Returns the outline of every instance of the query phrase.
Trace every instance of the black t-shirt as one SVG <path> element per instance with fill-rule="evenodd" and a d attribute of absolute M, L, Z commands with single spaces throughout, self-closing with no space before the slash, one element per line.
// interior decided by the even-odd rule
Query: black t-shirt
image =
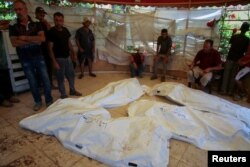
<path fill-rule="evenodd" d="M 48 41 L 53 43 L 53 50 L 55 58 L 68 58 L 70 56 L 70 52 L 69 43 L 70 37 L 71 35 L 67 28 L 63 27 L 60 31 L 58 30 L 54 27 L 52 27 L 49 32 L 48 35 Z"/>
<path fill-rule="evenodd" d="M 172 40 L 170 36 L 168 36 L 165 38 L 164 38 L 161 36 L 159 36 L 157 40 L 157 44 L 161 46 L 160 47 L 159 53 L 162 54 L 166 54 L 170 55 L 171 54 L 170 49 L 172 46 Z"/>
<path fill-rule="evenodd" d="M 29 16 L 29 21 L 27 25 L 27 27 L 24 25 L 20 24 L 20 22 L 18 19 L 11 22 L 9 26 L 9 36 L 12 37 L 16 37 L 24 35 L 25 36 L 34 36 L 38 35 L 38 32 L 43 31 L 40 23 L 38 22 L 33 22 Z M 38 56 L 42 56 L 42 54 L 41 45 L 36 43 L 30 43 L 25 45 L 17 47 L 16 48 L 17 53 L 20 59 L 28 59 L 35 58 Z"/>
<path fill-rule="evenodd" d="M 79 43 L 82 48 L 83 48 L 84 52 L 91 53 L 93 49 L 94 45 L 94 40 L 95 40 L 93 32 L 89 29 L 88 31 L 86 30 L 82 27 L 80 28 L 76 31 L 75 38 L 79 40 Z"/>
<path fill-rule="evenodd" d="M 242 57 L 244 56 L 244 54 L 247 50 L 249 43 L 249 38 L 244 35 L 245 34 L 235 34 L 237 35 L 233 35 L 230 40 L 231 45 L 228 55 L 227 60 L 230 60 L 236 62 Z"/>

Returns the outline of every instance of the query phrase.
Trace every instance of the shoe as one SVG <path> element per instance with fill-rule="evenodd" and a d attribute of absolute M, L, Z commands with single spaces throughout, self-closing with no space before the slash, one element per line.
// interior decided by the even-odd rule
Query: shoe
<path fill-rule="evenodd" d="M 9 99 L 9 102 L 14 103 L 19 103 L 21 101 L 19 99 L 13 96 Z"/>
<path fill-rule="evenodd" d="M 84 76 L 85 75 L 81 74 L 78 76 L 78 79 L 82 79 Z"/>
<path fill-rule="evenodd" d="M 68 98 L 69 97 L 65 94 L 66 95 L 61 95 L 60 98 L 63 99 Z"/>
<path fill-rule="evenodd" d="M 153 77 L 152 75 L 150 79 L 153 80 L 157 79 L 158 77 L 155 75 L 153 75 Z"/>
<path fill-rule="evenodd" d="M 162 76 L 161 78 L 161 82 L 165 82 L 166 81 L 165 76 Z"/>
<path fill-rule="evenodd" d="M 6 107 L 12 107 L 14 105 L 12 103 L 6 100 L 4 100 L 1 104 L 1 106 Z"/>
<path fill-rule="evenodd" d="M 234 102 L 235 101 L 238 101 L 242 99 L 243 98 L 239 95 L 235 94 L 233 97 Z"/>
<path fill-rule="evenodd" d="M 82 93 L 81 93 L 77 91 L 73 91 L 75 92 L 70 92 L 70 95 L 75 96 L 82 96 Z"/>
<path fill-rule="evenodd" d="M 46 103 L 46 107 L 49 107 L 52 103 L 53 105 L 53 101 Z"/>
<path fill-rule="evenodd" d="M 40 103 L 36 103 L 33 108 L 34 111 L 37 111 L 41 109 L 42 108 L 42 104 Z"/>
<path fill-rule="evenodd" d="M 89 76 L 93 77 L 97 77 L 96 76 L 94 73 L 90 73 Z"/>

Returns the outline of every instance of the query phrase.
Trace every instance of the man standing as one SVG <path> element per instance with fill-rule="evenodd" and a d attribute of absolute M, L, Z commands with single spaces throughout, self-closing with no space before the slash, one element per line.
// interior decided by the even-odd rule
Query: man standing
<path fill-rule="evenodd" d="M 48 13 L 41 7 L 37 7 L 35 11 L 35 15 L 36 19 L 40 22 L 45 35 L 45 42 L 41 42 L 43 43 L 41 44 L 44 57 L 47 68 L 49 78 L 52 88 L 56 89 L 56 86 L 54 86 L 52 77 L 53 73 L 52 65 L 52 61 L 49 55 L 48 48 L 48 31 L 50 30 L 51 26 L 49 22 L 45 19 L 45 15 Z"/>
<path fill-rule="evenodd" d="M 38 85 L 36 79 L 37 74 L 41 80 L 44 87 L 44 91 L 46 104 L 48 107 L 53 101 L 51 94 L 51 87 L 48 76 L 47 71 L 42 52 L 41 47 L 41 42 L 45 41 L 44 31 L 42 29 L 40 23 L 34 22 L 31 19 L 28 15 L 28 11 L 25 2 L 21 0 L 14 1 L 14 10 L 17 16 L 17 20 L 11 22 L 9 28 L 9 32 L 10 40 L 13 46 L 16 47 L 17 55 L 18 55 L 24 71 L 25 75 L 28 79 L 30 88 L 34 99 L 35 103 L 33 110 L 38 111 L 42 106 L 42 101 L 41 96 L 39 92 Z"/>
<path fill-rule="evenodd" d="M 90 19 L 86 18 L 84 18 L 83 21 L 83 27 L 79 28 L 76 32 L 75 38 L 78 49 L 78 57 L 80 65 L 80 70 L 81 74 L 79 75 L 79 79 L 81 79 L 84 75 L 84 66 L 87 60 L 87 62 L 89 70 L 89 75 L 92 77 L 96 77 L 96 76 L 92 71 L 92 66 L 94 58 L 95 42 L 94 34 L 93 33 L 89 28 L 89 27 L 91 23 Z"/>
<path fill-rule="evenodd" d="M 50 29 L 48 37 L 49 45 L 48 43 L 49 48 L 49 52 L 55 69 L 56 71 L 56 75 L 58 83 L 58 87 L 61 94 L 61 98 L 66 98 L 68 97 L 65 90 L 64 79 L 64 75 L 65 75 L 69 83 L 70 95 L 81 96 L 82 94 L 77 91 L 76 90 L 74 84 L 75 75 L 73 65 L 71 60 L 70 59 L 70 55 L 73 62 L 74 60 L 75 62 L 76 58 L 70 39 L 71 34 L 70 33 L 67 28 L 63 26 L 64 22 L 64 16 L 61 12 L 58 12 L 54 13 L 54 20 L 55 26 Z"/>
<path fill-rule="evenodd" d="M 224 67 L 223 79 L 222 81 L 221 92 L 219 92 L 223 95 L 227 95 L 225 94 L 232 95 L 233 95 L 234 88 L 235 82 L 234 80 L 239 68 L 238 64 L 238 60 L 242 57 L 243 57 L 247 50 L 249 43 L 249 39 L 245 34 L 249 29 L 249 23 L 245 22 L 241 25 L 240 31 L 241 29 L 241 33 L 240 34 L 236 34 L 232 36 L 229 42 L 231 45 Z"/>
<path fill-rule="evenodd" d="M 198 52 L 190 66 L 190 70 L 187 74 L 188 86 L 191 87 L 191 84 L 195 82 L 196 79 L 199 79 L 199 81 L 202 87 L 204 88 L 212 78 L 212 72 L 217 70 L 221 70 L 222 69 L 221 65 L 222 63 L 219 52 L 213 48 L 213 40 L 207 39 L 204 43 L 203 48 Z"/>
<path fill-rule="evenodd" d="M 141 78 L 143 77 L 142 75 L 144 67 L 143 63 L 144 61 L 144 48 L 140 47 L 141 48 L 138 48 L 136 53 L 133 53 L 130 57 L 130 63 L 129 68 L 130 66 L 131 77 L 139 76 L 137 77 Z"/>
<path fill-rule="evenodd" d="M 169 58 L 171 54 L 172 40 L 170 36 L 168 34 L 168 30 L 166 29 L 162 29 L 161 32 L 161 36 L 158 37 L 157 44 L 157 53 L 154 59 L 154 66 L 153 77 L 152 75 L 151 80 L 157 79 L 157 70 L 158 66 L 162 61 L 163 65 L 163 74 L 161 78 L 161 81 L 164 82 L 165 80 L 165 76 L 167 68 L 167 64 L 169 60 Z"/>

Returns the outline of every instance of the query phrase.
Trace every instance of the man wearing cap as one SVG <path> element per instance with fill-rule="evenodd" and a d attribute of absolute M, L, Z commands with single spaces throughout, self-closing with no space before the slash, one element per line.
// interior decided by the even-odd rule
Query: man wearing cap
<path fill-rule="evenodd" d="M 52 88 L 56 89 L 56 86 L 54 86 L 52 77 L 53 73 L 52 65 L 52 61 L 49 55 L 48 48 L 48 31 L 50 30 L 51 26 L 49 22 L 45 19 L 45 15 L 47 15 L 47 12 L 41 7 L 37 7 L 35 11 L 35 15 L 36 19 L 40 21 L 41 25 L 45 35 L 45 42 L 42 42 L 41 47 L 42 45 L 42 49 L 44 56 L 45 61 L 47 68 L 48 74 Z"/>
<path fill-rule="evenodd" d="M 245 35 L 246 33 L 249 29 L 249 23 L 245 22 L 241 25 L 240 31 L 241 29 L 241 33 L 240 34 L 236 34 L 232 36 L 229 42 L 231 45 L 224 67 L 223 80 L 222 79 L 221 92 L 219 92 L 223 95 L 225 95 L 227 94 L 231 96 L 233 95 L 235 80 L 234 80 L 239 68 L 238 62 L 240 58 L 242 58 L 246 52 L 249 44 L 249 38 Z"/>
<path fill-rule="evenodd" d="M 85 17 L 83 20 L 83 26 L 76 31 L 75 38 L 78 49 L 78 59 L 80 64 L 80 68 L 81 74 L 79 75 L 79 79 L 81 79 L 84 75 L 84 66 L 86 61 L 87 61 L 89 70 L 89 75 L 92 77 L 96 77 L 96 76 L 92 71 L 92 64 L 94 59 L 95 41 L 94 35 L 90 28 L 89 27 L 91 23 L 91 22 L 89 18 Z"/>
<path fill-rule="evenodd" d="M 138 48 L 136 53 L 132 54 L 130 57 L 130 67 L 131 77 L 139 76 L 137 77 L 141 78 L 143 77 L 142 74 L 143 70 L 144 66 L 143 68 L 144 56 L 144 48 L 140 48 L 142 47 Z"/>
<path fill-rule="evenodd" d="M 41 96 L 39 92 L 38 85 L 36 79 L 36 75 L 38 75 L 42 82 L 44 88 L 44 92 L 46 104 L 48 107 L 53 101 L 51 94 L 51 87 L 48 76 L 43 54 L 41 48 L 41 42 L 45 41 L 44 31 L 42 29 L 41 24 L 37 22 L 33 22 L 28 15 L 28 10 L 25 2 L 21 0 L 16 0 L 13 5 L 14 9 L 18 19 L 11 22 L 9 28 L 9 32 L 10 40 L 13 46 L 16 47 L 16 51 L 23 68 L 23 70 L 29 82 L 29 84 L 35 103 L 33 110 L 37 111 L 41 109 L 42 105 L 42 101 Z"/>
<path fill-rule="evenodd" d="M 64 82 L 64 77 L 65 75 L 69 83 L 69 87 L 70 93 L 68 94 L 75 96 L 81 96 L 82 94 L 77 91 L 76 91 L 74 83 L 75 75 L 74 69 L 73 66 L 72 61 L 75 61 L 76 58 L 70 38 L 71 34 L 67 28 L 63 26 L 64 22 L 64 15 L 59 12 L 55 12 L 53 18 L 54 16 L 54 20 L 55 26 L 51 28 L 49 32 L 48 39 L 49 43 L 48 44 L 50 56 L 52 60 L 54 67 L 56 71 L 56 75 L 58 83 L 58 88 L 61 94 L 60 98 L 66 98 L 68 97 L 66 93 Z"/>

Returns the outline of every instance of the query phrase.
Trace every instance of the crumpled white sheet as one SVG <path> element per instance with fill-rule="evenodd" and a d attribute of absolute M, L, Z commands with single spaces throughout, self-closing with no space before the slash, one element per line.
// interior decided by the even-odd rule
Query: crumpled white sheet
<path fill-rule="evenodd" d="M 78 99 L 69 99 L 59 100 L 43 112 L 24 119 L 20 122 L 20 126 L 36 132 L 51 135 L 55 135 L 62 144 L 67 148 L 111 166 L 117 167 L 130 166 L 135 165 L 145 167 L 166 167 L 169 161 L 169 140 L 171 137 L 171 133 L 155 121 L 149 117 L 125 118 L 111 119 L 109 112 L 100 107 L 84 103 Z"/>
<path fill-rule="evenodd" d="M 153 101 L 145 100 L 139 100 L 129 105 L 128 112 L 129 117 L 140 117 L 147 116 L 157 121 L 161 124 L 169 131 L 173 133 L 173 138 L 185 141 L 193 144 L 200 148 L 208 150 L 250 150 L 250 128 L 246 126 L 246 124 L 239 120 L 231 116 L 222 116 L 217 114 L 206 112 L 199 111 L 189 107 L 172 105 L 165 103 Z"/>
<path fill-rule="evenodd" d="M 91 94 L 87 96 L 78 99 L 86 103 L 92 104 L 106 108 L 112 108 L 120 106 L 125 105 L 137 99 L 143 95 L 144 95 L 143 87 L 142 87 L 139 82 L 136 78 L 132 78 L 130 79 L 126 79 L 119 81 L 110 83 L 103 88 L 99 90 L 98 90 Z"/>
<path fill-rule="evenodd" d="M 224 115 L 229 115 L 234 117 L 244 122 L 250 127 L 250 109 L 232 103 L 219 97 L 208 94 L 202 91 L 189 88 L 186 86 L 180 83 L 172 82 L 163 82 L 165 83 L 158 84 L 153 87 L 151 91 L 152 96 L 153 95 L 157 95 L 166 97 L 166 98 L 176 102 L 176 103 L 191 107 L 198 110 L 211 112 L 214 113 Z"/>

